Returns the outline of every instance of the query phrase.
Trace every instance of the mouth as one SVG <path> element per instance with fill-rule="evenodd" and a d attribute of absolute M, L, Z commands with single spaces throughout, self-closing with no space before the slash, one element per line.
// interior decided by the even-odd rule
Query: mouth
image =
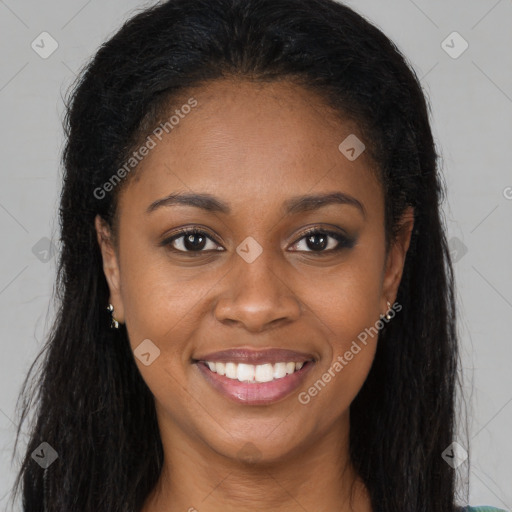
<path fill-rule="evenodd" d="M 197 367 L 204 378 L 213 388 L 227 398 L 238 403 L 250 405 L 267 405 L 282 400 L 300 386 L 316 361 L 313 355 L 278 349 L 273 349 L 262 351 L 253 351 L 242 349 L 237 349 L 206 355 L 192 361 Z"/>

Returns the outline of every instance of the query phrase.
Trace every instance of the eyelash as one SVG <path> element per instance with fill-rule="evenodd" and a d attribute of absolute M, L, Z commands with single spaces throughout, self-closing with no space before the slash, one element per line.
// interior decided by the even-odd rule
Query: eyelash
<path fill-rule="evenodd" d="M 318 251 L 314 251 L 310 250 L 306 251 L 296 251 L 299 252 L 306 252 L 315 255 L 331 254 L 340 251 L 345 248 L 352 248 L 355 241 L 337 232 L 326 229 L 316 228 L 311 228 L 303 233 L 297 241 L 292 245 L 296 245 L 302 240 L 310 236 L 318 234 L 322 234 L 335 239 L 338 243 L 337 248 Z M 209 251 L 201 250 L 197 251 L 181 250 L 173 248 L 172 243 L 176 240 L 188 235 L 201 235 L 218 244 L 207 232 L 194 228 L 183 228 L 170 237 L 161 242 L 161 246 L 168 246 L 173 252 L 191 255 L 201 255 L 207 252 L 217 252 L 215 251 Z"/>

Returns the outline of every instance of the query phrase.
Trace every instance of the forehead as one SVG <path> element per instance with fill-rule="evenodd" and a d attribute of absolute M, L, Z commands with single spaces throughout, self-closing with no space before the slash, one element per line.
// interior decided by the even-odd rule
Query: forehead
<path fill-rule="evenodd" d="M 231 204 L 258 209 L 264 204 L 281 203 L 284 196 L 338 190 L 364 197 L 373 194 L 375 200 L 379 200 L 381 189 L 374 176 L 373 163 L 365 152 L 351 162 L 339 148 L 340 144 L 349 137 L 363 138 L 356 124 L 348 120 L 344 120 L 324 103 L 320 97 L 296 84 L 287 81 L 264 83 L 245 80 L 218 80 L 190 90 L 173 103 L 163 117 L 165 123 L 175 113 L 172 128 L 159 139 L 148 132 L 156 144 L 137 166 L 136 179 L 129 182 L 121 194 L 120 207 L 129 200 L 130 205 L 153 200 L 178 190 L 189 192 L 207 192 L 224 198 Z M 198 103 L 191 109 L 179 109 L 192 99 Z"/>

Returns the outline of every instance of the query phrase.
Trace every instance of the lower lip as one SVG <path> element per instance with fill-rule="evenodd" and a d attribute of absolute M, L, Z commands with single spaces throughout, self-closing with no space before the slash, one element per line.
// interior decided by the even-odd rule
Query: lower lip
<path fill-rule="evenodd" d="M 307 374 L 313 366 L 314 362 L 308 361 L 301 369 L 282 378 L 263 383 L 247 383 L 225 377 L 209 370 L 205 363 L 197 361 L 196 365 L 199 369 L 205 378 L 215 389 L 228 398 L 236 402 L 249 405 L 267 405 L 278 401 L 289 395 L 302 384 Z"/>

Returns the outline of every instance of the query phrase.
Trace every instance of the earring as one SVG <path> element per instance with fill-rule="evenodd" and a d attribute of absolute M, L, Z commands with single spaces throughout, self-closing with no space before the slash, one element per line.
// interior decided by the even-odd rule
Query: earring
<path fill-rule="evenodd" d="M 387 301 L 387 304 L 388 310 L 385 315 L 386 320 L 388 321 L 392 319 L 392 317 L 389 313 L 390 308 L 391 310 L 391 305 L 389 301 Z"/>
<path fill-rule="evenodd" d="M 113 305 L 109 303 L 108 307 L 107 305 L 107 309 L 111 314 L 111 323 L 110 327 L 113 329 L 118 329 L 119 327 L 119 323 L 117 319 L 115 319 L 114 314 L 114 309 Z"/>

